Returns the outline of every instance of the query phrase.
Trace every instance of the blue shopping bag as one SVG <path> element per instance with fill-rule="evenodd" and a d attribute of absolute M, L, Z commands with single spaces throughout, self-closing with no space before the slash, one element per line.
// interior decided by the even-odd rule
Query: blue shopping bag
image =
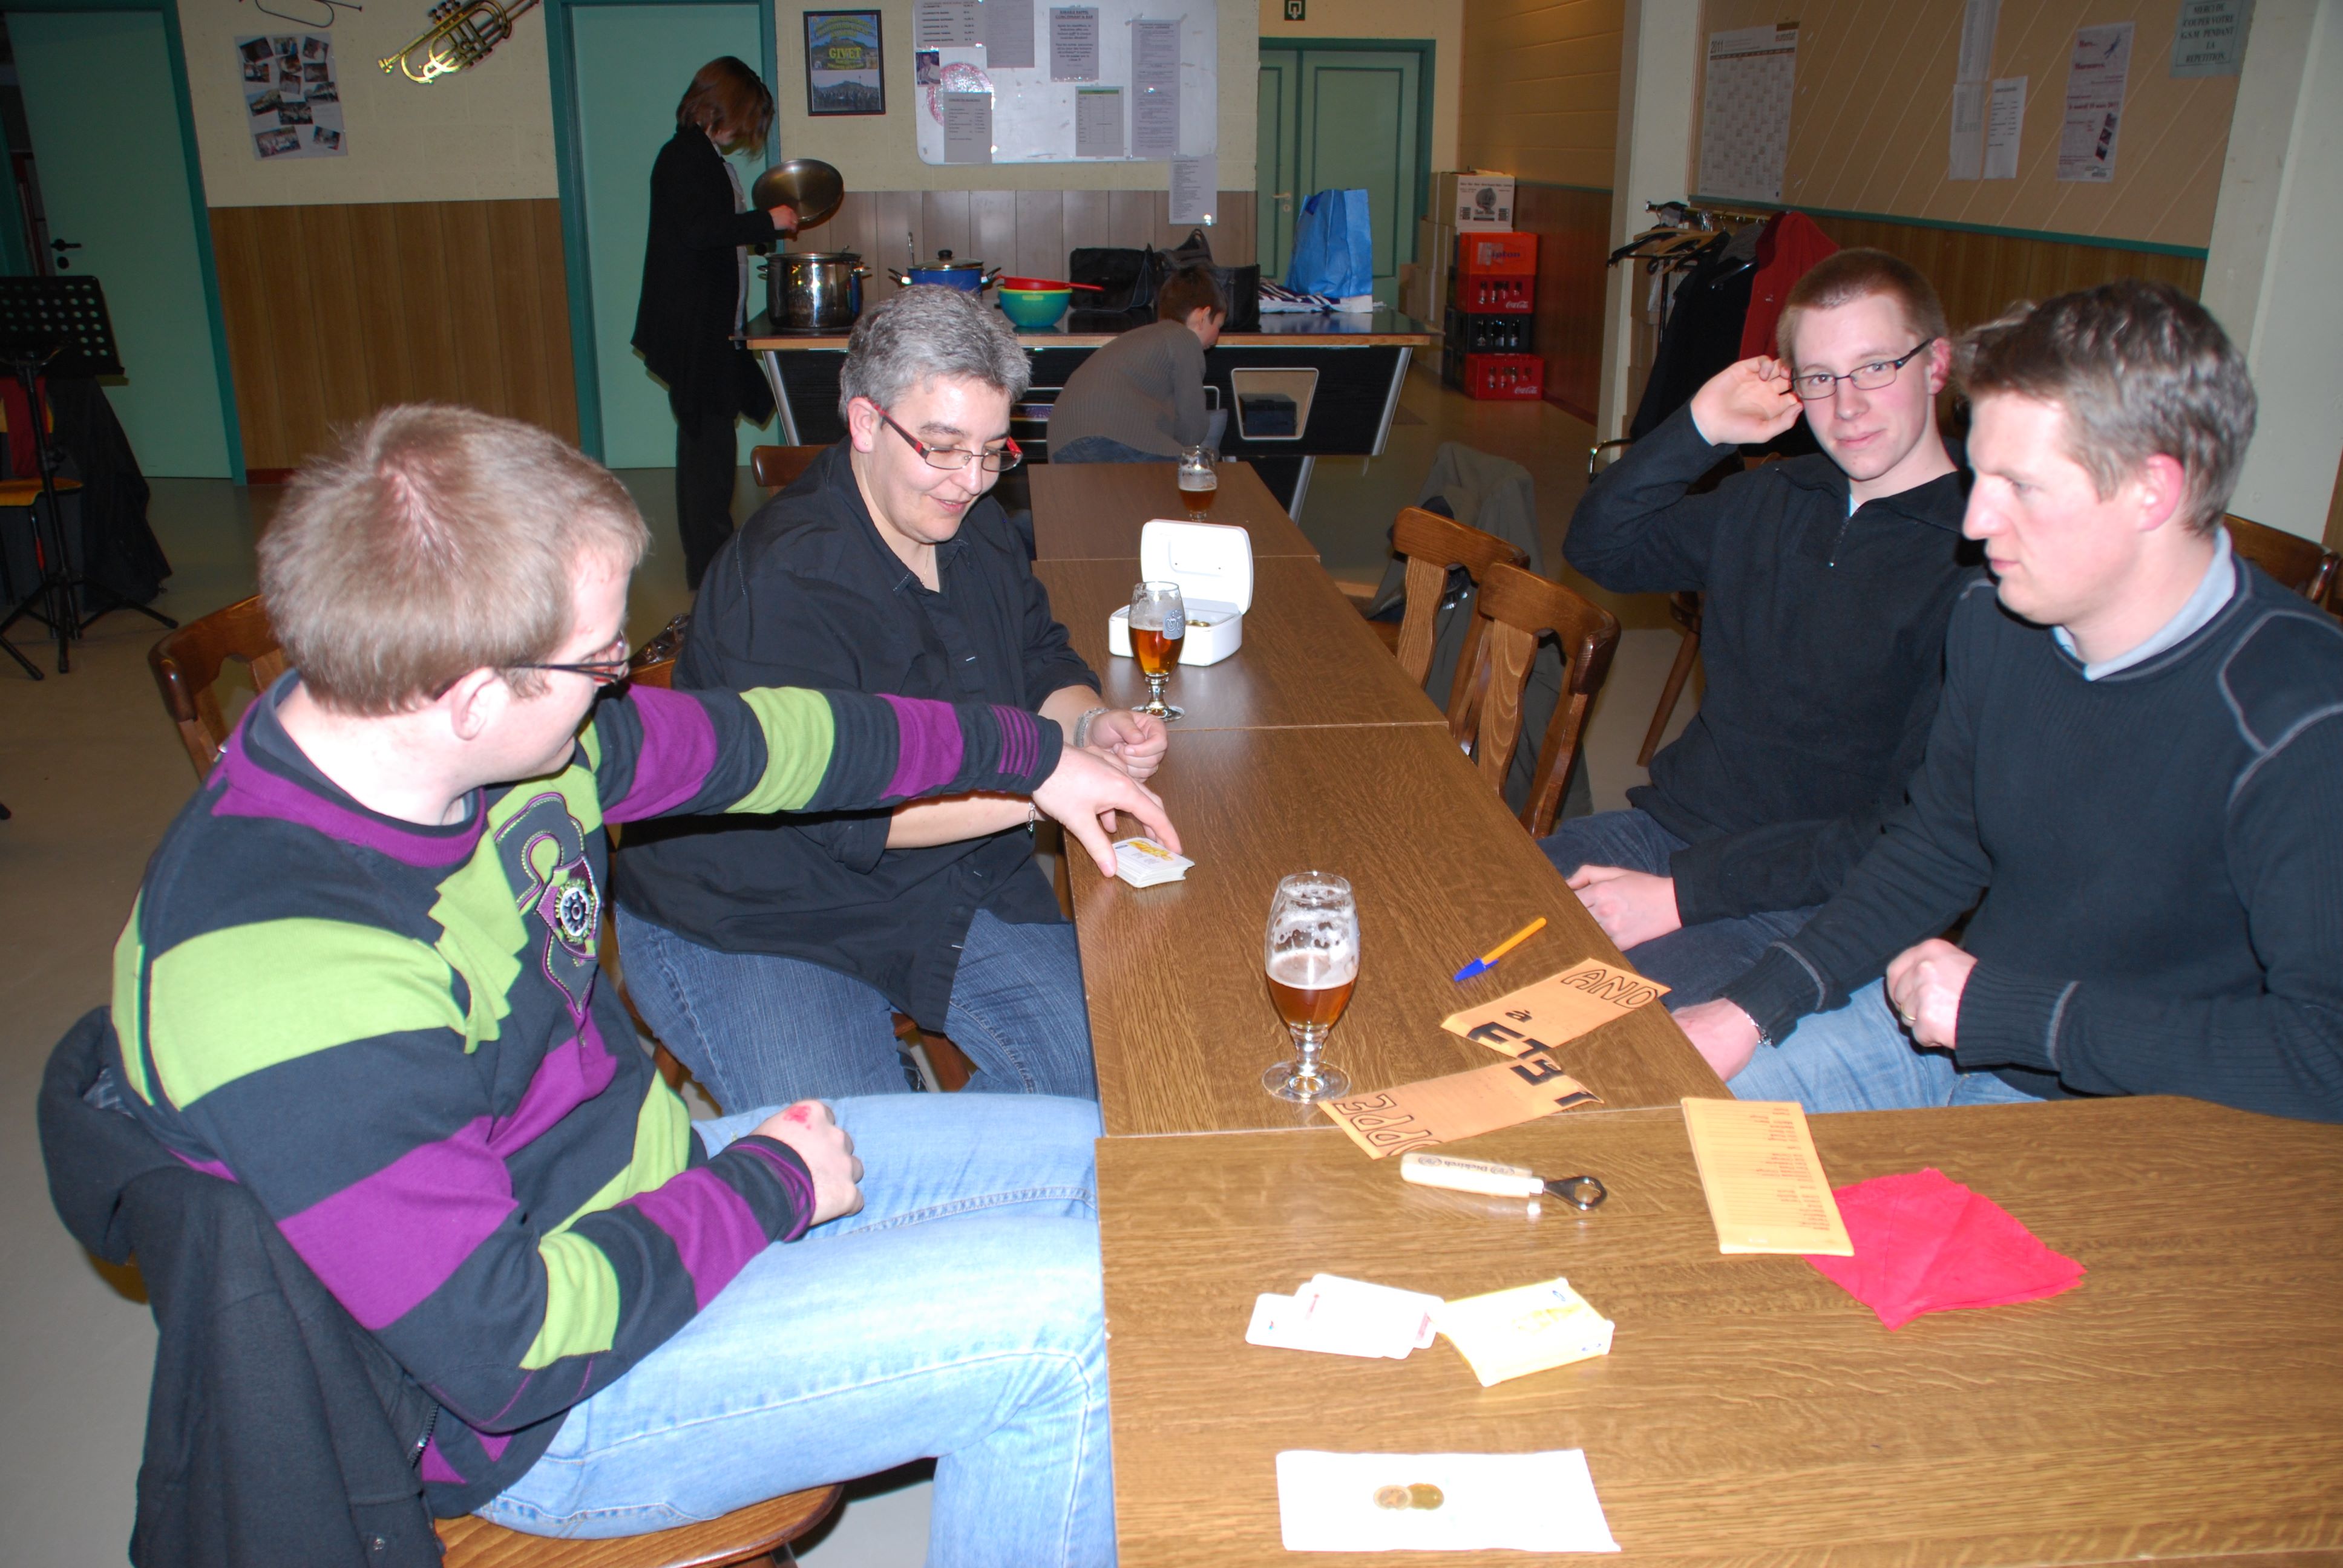
<path fill-rule="evenodd" d="M 1283 282 L 1286 288 L 1338 298 L 1373 293 L 1373 263 L 1367 190 L 1331 188 L 1312 194 L 1305 202 L 1297 226 L 1293 253 Z"/>

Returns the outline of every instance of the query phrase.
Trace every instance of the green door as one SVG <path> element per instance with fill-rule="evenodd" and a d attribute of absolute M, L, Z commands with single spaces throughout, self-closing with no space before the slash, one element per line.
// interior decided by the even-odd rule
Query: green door
<path fill-rule="evenodd" d="M 601 459 L 612 467 L 664 467 L 675 462 L 675 427 L 665 392 L 630 345 L 639 301 L 649 218 L 650 171 L 659 151 L 674 134 L 676 106 L 699 66 L 727 54 L 758 65 L 764 38 L 757 5 L 718 3 L 702 5 L 573 5 L 567 8 L 575 65 L 574 91 L 590 313 L 601 423 Z M 743 463 L 749 447 L 772 437 L 743 423 L 739 440 Z M 765 166 L 762 156 L 734 160 L 746 186 Z M 762 308 L 762 272 L 752 272 L 749 315 Z"/>
<path fill-rule="evenodd" d="M 6 21 L 51 235 L 82 246 L 67 254 L 69 273 L 100 278 L 126 377 L 105 388 L 144 471 L 154 476 L 226 477 L 234 473 L 211 303 L 206 289 L 207 233 L 200 231 L 178 107 L 179 95 L 160 11 L 23 11 L 10 7 Z"/>
<path fill-rule="evenodd" d="M 1381 304 L 1396 303 L 1398 266 L 1415 259 L 1416 227 L 1427 176 L 1429 127 L 1425 105 L 1433 45 L 1429 41 L 1396 40 L 1371 44 L 1344 40 L 1321 46 L 1262 48 L 1257 185 L 1262 195 L 1258 233 L 1264 276 L 1282 276 L 1292 253 L 1293 226 L 1309 194 L 1327 188 L 1363 188 L 1368 192 L 1374 256 L 1374 294 Z"/>

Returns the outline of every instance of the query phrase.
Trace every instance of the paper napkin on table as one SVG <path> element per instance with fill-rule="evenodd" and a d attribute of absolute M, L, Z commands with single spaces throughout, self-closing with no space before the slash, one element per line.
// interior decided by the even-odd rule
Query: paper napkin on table
<path fill-rule="evenodd" d="M 1282 1544 L 1289 1551 L 1455 1551 L 1504 1549 L 1546 1553 L 1616 1552 L 1582 1450 L 1503 1454 L 1406 1454 L 1285 1451 L 1276 1455 Z"/>
<path fill-rule="evenodd" d="M 2053 1251 L 1997 1204 L 1930 1167 L 1916 1172 L 1887 1176 L 1838 1189 L 1834 1194 L 1855 1250 L 1851 1257 L 1807 1256 L 1806 1261 L 1871 1309 L 1891 1331 L 1924 1313 L 2036 1300 L 2061 1292 L 2076 1285 L 2086 1271 L 2081 1264 Z"/>

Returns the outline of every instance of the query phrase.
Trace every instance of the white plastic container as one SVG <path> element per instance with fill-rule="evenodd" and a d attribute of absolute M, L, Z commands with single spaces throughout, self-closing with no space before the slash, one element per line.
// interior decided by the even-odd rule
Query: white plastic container
<path fill-rule="evenodd" d="M 1141 568 L 1144 580 L 1174 582 L 1180 587 L 1185 609 L 1186 629 L 1180 662 L 1182 667 L 1208 666 L 1232 656 L 1242 646 L 1242 617 L 1251 608 L 1253 590 L 1253 566 L 1249 534 L 1242 527 L 1155 518 L 1143 525 L 1141 539 Z M 1131 658 L 1128 605 L 1112 611 L 1109 627 L 1109 650 L 1114 657 Z"/>

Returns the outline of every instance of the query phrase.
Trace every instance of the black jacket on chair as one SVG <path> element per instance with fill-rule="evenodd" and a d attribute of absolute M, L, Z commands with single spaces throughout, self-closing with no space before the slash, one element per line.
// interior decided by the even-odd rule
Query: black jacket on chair
<path fill-rule="evenodd" d="M 737 246 L 771 242 L 778 233 L 764 210 L 735 213 L 732 186 L 720 156 L 703 130 L 680 128 L 659 154 L 652 171 L 649 226 L 633 347 L 641 352 L 649 369 L 690 406 L 722 407 L 732 397 L 732 408 L 758 425 L 770 419 L 773 410 L 770 389 L 732 338 L 739 292 Z"/>
<path fill-rule="evenodd" d="M 137 1568 L 434 1568 L 442 1560 L 415 1462 L 437 1406 L 322 1286 L 252 1198 L 236 1183 L 183 1166 L 127 1114 L 104 1107 L 112 1080 L 100 1082 L 112 1031 L 106 1009 L 85 1014 L 52 1053 L 40 1094 L 38 1118 L 52 1199 L 67 1229 L 87 1249 L 117 1264 L 136 1255 L 159 1333 L 129 1556 Z"/>

